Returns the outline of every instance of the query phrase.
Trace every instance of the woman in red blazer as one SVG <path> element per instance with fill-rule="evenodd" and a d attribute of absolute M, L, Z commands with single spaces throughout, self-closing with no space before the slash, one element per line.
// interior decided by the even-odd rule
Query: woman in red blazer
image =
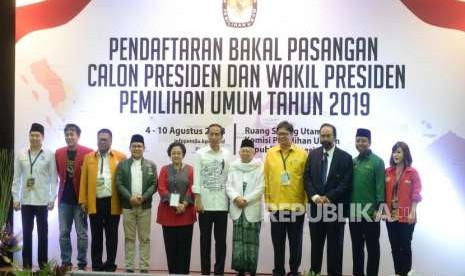
<path fill-rule="evenodd" d="M 182 162 L 186 152 L 186 147 L 181 143 L 175 142 L 170 144 L 167 151 L 168 155 L 171 159 L 172 163 L 161 168 L 158 183 L 158 190 L 160 197 L 157 216 L 157 223 L 161 224 L 163 229 L 163 234 L 168 265 L 169 274 L 189 274 L 190 268 L 191 246 L 192 242 L 193 226 L 196 220 L 196 215 L 194 207 L 194 199 L 192 191 L 193 179 L 193 167 Z"/>
<path fill-rule="evenodd" d="M 397 142 L 392 148 L 392 154 L 390 160 L 390 167 L 386 169 L 386 203 L 389 210 L 388 219 L 386 223 L 393 256 L 394 266 L 396 275 L 407 275 L 411 269 L 412 263 L 412 257 L 411 242 L 416 221 L 416 210 L 417 204 L 421 199 L 421 182 L 417 171 L 411 166 L 412 162 L 411 154 L 408 145 L 403 142 Z"/>

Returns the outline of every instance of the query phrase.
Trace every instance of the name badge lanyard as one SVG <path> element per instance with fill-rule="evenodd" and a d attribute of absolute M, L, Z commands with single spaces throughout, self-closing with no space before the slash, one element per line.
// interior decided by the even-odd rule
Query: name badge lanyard
<path fill-rule="evenodd" d="M 31 157 L 31 152 L 29 149 L 28 153 L 30 165 L 30 174 L 32 178 L 33 171 L 33 167 L 36 162 L 41 154 L 42 154 L 43 150 L 40 150 L 36 157 L 35 157 L 33 161 Z"/>
<path fill-rule="evenodd" d="M 393 188 L 392 195 L 393 200 L 394 198 L 398 198 L 398 191 L 399 185 L 404 173 L 405 169 L 403 169 L 398 179 L 396 179 L 396 182 Z"/>
<path fill-rule="evenodd" d="M 285 158 L 282 152 L 283 151 L 280 151 L 280 154 L 282 159 L 283 165 L 285 172 L 287 172 L 286 162 L 289 156 L 290 156 L 290 152 L 288 153 L 286 157 Z"/>

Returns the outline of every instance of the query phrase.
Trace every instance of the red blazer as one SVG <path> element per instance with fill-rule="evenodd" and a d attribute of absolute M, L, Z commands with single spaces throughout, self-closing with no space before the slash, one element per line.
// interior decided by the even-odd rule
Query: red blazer
<path fill-rule="evenodd" d="M 67 153 L 68 147 L 64 147 L 56 150 L 55 155 L 57 171 L 59 178 L 58 203 L 60 203 L 64 189 L 66 178 L 66 173 L 67 157 L 68 159 Z M 81 174 L 81 168 L 83 163 L 84 157 L 87 153 L 92 152 L 92 149 L 79 145 L 77 145 L 75 160 L 74 170 L 73 177 L 73 184 L 77 199 L 79 199 L 80 180 Z"/>
<path fill-rule="evenodd" d="M 189 203 L 186 207 L 185 212 L 181 214 L 176 214 L 175 209 L 169 206 L 169 202 L 165 202 L 160 199 L 158 209 L 156 222 L 164 226 L 184 226 L 194 224 L 196 220 L 196 215 L 194 205 L 194 196 L 192 192 L 193 178 L 193 167 L 189 165 L 184 165 L 188 167 L 188 185 L 185 197 Z M 158 191 L 160 198 L 167 197 L 170 193 L 169 189 L 168 176 L 168 165 L 161 168 L 160 174 L 158 180 Z"/>
<path fill-rule="evenodd" d="M 408 218 L 409 212 L 413 202 L 419 202 L 422 198 L 420 194 L 421 190 L 421 181 L 418 173 L 415 169 L 411 167 L 406 167 L 404 172 L 399 182 L 398 191 L 399 222 L 408 222 Z M 396 167 L 390 167 L 386 169 L 386 203 L 388 204 L 390 212 L 392 209 L 392 195 L 395 183 L 396 183 Z"/>

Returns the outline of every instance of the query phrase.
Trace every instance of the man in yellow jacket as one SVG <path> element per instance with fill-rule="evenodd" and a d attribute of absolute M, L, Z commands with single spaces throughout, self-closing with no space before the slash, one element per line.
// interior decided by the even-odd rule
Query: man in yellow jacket
<path fill-rule="evenodd" d="M 289 240 L 289 272 L 286 274 L 290 276 L 295 276 L 299 275 L 299 268 L 301 263 L 302 253 L 302 243 L 306 198 L 303 181 L 303 177 L 306 159 L 308 155 L 305 149 L 293 144 L 294 128 L 292 124 L 286 121 L 281 121 L 276 128 L 276 132 L 278 144 L 267 151 L 264 166 L 265 192 L 265 202 L 270 213 L 271 229 L 271 234 L 274 251 L 274 267 L 272 274 L 276 276 L 282 276 L 286 275 L 285 267 L 285 254 L 286 234 Z"/>
<path fill-rule="evenodd" d="M 115 260 L 117 251 L 118 237 L 118 229 L 121 211 L 119 197 L 116 185 L 116 170 L 118 163 L 126 158 L 125 154 L 111 149 L 112 139 L 112 132 L 108 129 L 100 129 L 97 134 L 98 142 L 98 150 L 87 154 L 84 159 L 81 175 L 79 202 L 84 211 L 88 213 L 90 219 L 91 233 L 91 248 L 92 270 L 112 272 L 116 270 Z M 102 262 L 103 240 L 103 231 L 105 231 L 106 243 L 106 251 L 107 259 L 105 263 Z"/>

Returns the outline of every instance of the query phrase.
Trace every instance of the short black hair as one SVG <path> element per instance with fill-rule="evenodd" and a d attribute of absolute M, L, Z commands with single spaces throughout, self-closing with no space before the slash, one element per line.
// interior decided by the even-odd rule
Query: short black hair
<path fill-rule="evenodd" d="M 67 131 L 72 131 L 76 132 L 77 136 L 79 137 L 81 133 L 81 130 L 79 126 L 75 124 L 71 123 L 67 124 L 66 124 L 64 128 L 64 133 L 66 134 Z"/>
<path fill-rule="evenodd" d="M 320 133 L 321 131 L 321 129 L 324 127 L 328 127 L 332 128 L 334 137 L 335 138 L 337 137 L 337 133 L 336 128 L 334 125 L 327 123 L 323 123 L 320 128 Z"/>
<path fill-rule="evenodd" d="M 221 135 L 223 136 L 225 134 L 225 130 L 220 124 L 216 123 L 214 123 L 210 124 L 207 128 L 207 132 L 206 133 L 208 134 L 212 126 L 213 127 L 219 127 L 221 130 Z"/>
<path fill-rule="evenodd" d="M 404 156 L 404 160 L 403 160 L 405 168 L 406 167 L 410 167 L 412 163 L 412 158 L 410 150 L 408 146 L 405 142 L 399 141 L 400 142 L 396 142 L 392 148 L 390 160 L 390 164 L 392 167 L 396 166 L 395 161 L 394 163 L 393 153 L 399 148 L 401 148 L 403 152 Z"/>
<path fill-rule="evenodd" d="M 179 146 L 180 147 L 182 152 L 182 156 L 184 157 L 186 153 L 186 148 L 184 144 L 180 142 L 176 142 L 178 141 L 172 143 L 168 146 L 167 153 L 170 158 L 171 156 L 171 152 L 172 148 L 177 147 L 175 146 Z"/>
<path fill-rule="evenodd" d="M 294 129 L 293 125 L 287 121 L 282 121 L 277 125 L 276 130 L 277 132 L 280 128 L 284 128 L 292 134 Z"/>
<path fill-rule="evenodd" d="M 111 136 L 109 137 L 112 138 L 112 134 L 111 130 L 104 128 L 102 129 L 101 129 L 97 132 L 97 136 L 103 133 L 107 133 Z"/>

